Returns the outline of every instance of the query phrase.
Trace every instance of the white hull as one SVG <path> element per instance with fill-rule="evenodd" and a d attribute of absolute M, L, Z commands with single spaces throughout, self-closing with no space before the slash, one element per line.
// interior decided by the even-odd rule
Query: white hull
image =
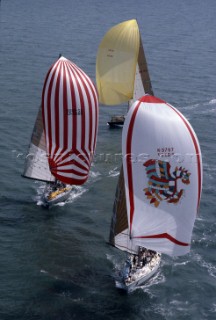
<path fill-rule="evenodd" d="M 142 268 L 133 268 L 131 272 L 131 279 L 129 280 L 125 280 L 123 276 L 118 278 L 116 278 L 115 282 L 116 288 L 123 290 L 129 293 L 130 292 L 136 289 L 141 285 L 148 281 L 157 271 L 160 265 L 161 256 L 160 254 L 156 254 L 156 256 Z"/>
<path fill-rule="evenodd" d="M 63 201 L 67 200 L 72 190 L 72 186 L 67 186 L 63 192 L 57 193 L 56 194 L 54 197 L 50 197 L 51 193 L 48 189 L 48 192 L 45 188 L 45 191 L 42 197 L 42 199 L 46 207 L 48 207 Z"/>

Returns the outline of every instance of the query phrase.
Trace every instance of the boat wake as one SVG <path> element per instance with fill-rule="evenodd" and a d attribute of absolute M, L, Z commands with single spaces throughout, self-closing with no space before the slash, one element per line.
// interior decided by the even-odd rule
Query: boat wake
<path fill-rule="evenodd" d="M 84 193 L 88 191 L 88 189 L 80 186 L 74 186 L 72 190 L 70 195 L 66 201 L 55 203 L 57 204 L 53 204 L 53 206 L 63 206 L 68 203 L 72 203 L 77 199 L 81 197 Z M 39 186 L 37 189 L 37 195 L 34 200 L 36 200 L 36 204 L 39 206 L 46 206 L 46 203 L 42 200 L 42 196 L 45 188 L 44 184 L 43 186 Z"/>
<path fill-rule="evenodd" d="M 183 107 L 181 107 L 181 111 L 182 110 L 187 114 L 188 111 L 194 111 L 196 114 L 196 111 L 203 114 L 208 114 L 215 113 L 216 109 L 215 107 L 216 103 L 216 99 L 212 99 L 209 101 L 203 101 L 199 103 L 191 104 L 189 104 Z M 205 108 L 202 107 L 205 106 Z"/>
<path fill-rule="evenodd" d="M 101 173 L 97 171 L 98 172 L 92 171 L 90 171 L 89 176 L 89 178 L 87 182 L 86 181 L 86 185 L 92 184 L 93 183 L 101 179 Z"/>
<path fill-rule="evenodd" d="M 100 176 L 102 175 L 98 172 L 91 171 L 89 175 L 89 179 L 88 180 L 84 185 L 85 186 L 73 186 L 73 188 L 70 194 L 70 195 L 66 201 L 55 203 L 57 204 L 53 204 L 53 206 L 64 206 L 65 204 L 72 203 L 77 199 L 79 198 L 86 192 L 90 189 L 91 184 L 92 184 L 101 179 Z M 33 199 L 39 207 L 40 206 L 46 206 L 46 204 L 42 199 L 42 197 L 46 187 L 46 184 L 42 182 L 36 181 L 35 180 L 36 190 L 37 194 Z"/>
<path fill-rule="evenodd" d="M 196 253 L 194 256 L 194 259 L 197 264 L 202 268 L 207 269 L 208 273 L 211 277 L 216 278 L 216 266 L 209 262 L 207 262 L 202 258 L 200 254 Z"/>
<path fill-rule="evenodd" d="M 109 171 L 108 176 L 110 177 L 114 177 L 119 176 L 120 172 L 118 167 L 115 167 L 115 168 Z"/>
<path fill-rule="evenodd" d="M 195 103 L 197 104 L 191 104 L 181 107 L 181 110 L 184 111 L 185 114 L 185 110 L 187 113 L 188 110 L 192 111 L 190 110 L 195 110 L 200 107 L 201 104 L 199 103 Z"/>
<path fill-rule="evenodd" d="M 198 111 L 202 114 L 209 115 L 215 114 L 216 110 L 216 99 L 213 99 L 211 100 L 206 103 L 204 103 L 201 105 L 206 107 L 205 108 L 201 108 L 203 109 Z"/>
<path fill-rule="evenodd" d="M 50 272 L 43 269 L 42 270 L 41 268 L 40 273 L 52 278 L 56 280 L 62 280 L 60 277 L 51 273 Z"/>
<path fill-rule="evenodd" d="M 187 265 L 190 261 L 188 259 L 187 261 L 179 262 L 174 263 L 175 268 L 177 266 L 182 266 L 183 264 L 183 266 Z"/>
<path fill-rule="evenodd" d="M 81 197 L 84 193 L 88 191 L 89 190 L 85 188 L 80 186 L 74 186 L 71 192 L 69 197 L 66 201 L 62 202 L 58 202 L 58 203 L 54 205 L 57 206 L 63 206 L 68 203 L 72 203 L 77 199 Z"/>
<path fill-rule="evenodd" d="M 45 205 L 45 204 L 42 200 L 42 196 L 45 190 L 46 184 L 44 183 L 38 182 L 40 181 L 35 181 L 37 195 L 34 197 L 33 198 L 34 201 L 36 201 L 36 203 L 38 206 Z"/>
<path fill-rule="evenodd" d="M 151 289 L 151 287 L 152 287 L 159 284 L 165 283 L 166 279 L 164 275 L 165 274 L 162 274 L 161 270 L 158 270 L 156 274 L 145 283 L 145 284 L 140 286 L 139 289 L 141 289 L 146 293 L 148 293 L 150 297 L 154 297 L 154 295 Z"/>
<path fill-rule="evenodd" d="M 112 278 L 115 278 L 122 268 L 124 263 L 123 264 L 124 259 L 120 259 L 122 258 L 118 256 L 119 257 L 110 254 L 106 254 L 107 260 L 111 262 L 113 266 L 113 271 L 111 275 Z"/>

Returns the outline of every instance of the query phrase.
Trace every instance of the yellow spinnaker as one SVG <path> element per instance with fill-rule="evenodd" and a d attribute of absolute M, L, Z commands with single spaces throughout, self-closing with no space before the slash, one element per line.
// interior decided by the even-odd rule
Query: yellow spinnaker
<path fill-rule="evenodd" d="M 140 40 L 140 35 L 138 25 L 135 19 L 132 19 L 121 23 L 113 27 L 106 33 L 99 46 L 96 63 L 96 80 L 99 97 L 99 101 L 104 104 L 111 105 L 119 104 L 130 100 L 133 96 L 135 74 L 139 50 Z"/>

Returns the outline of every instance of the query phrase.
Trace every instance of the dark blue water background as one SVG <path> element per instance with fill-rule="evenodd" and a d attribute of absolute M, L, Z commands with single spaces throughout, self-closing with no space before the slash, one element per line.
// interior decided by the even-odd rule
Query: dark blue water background
<path fill-rule="evenodd" d="M 129 320 L 152 319 L 216 319 L 216 275 L 215 252 L 216 247 L 215 196 L 216 167 L 215 162 L 216 140 L 215 136 L 216 112 L 216 17 L 216 1 L 186 0 L 157 0 L 149 1 L 109 0 L 58 0 L 1 0 L 0 6 L 0 220 L 0 320 L 34 320 L 107 319 Z M 125 113 L 126 106 L 110 107 L 101 106 L 97 154 L 88 182 L 74 193 L 67 203 L 45 210 L 40 204 L 40 197 L 43 187 L 43 183 L 26 180 L 21 177 L 25 155 L 40 102 L 45 73 L 60 53 L 77 64 L 95 81 L 95 63 L 97 48 L 105 32 L 115 24 L 134 17 L 138 21 L 143 41 L 155 95 L 174 105 L 189 119 L 200 141 L 203 156 L 204 174 L 203 191 L 199 216 L 195 224 L 191 251 L 188 255 L 177 258 L 163 257 L 160 271 L 145 287 L 128 296 L 121 295 L 116 291 L 112 277 L 113 271 L 122 259 L 122 252 L 107 245 L 114 195 L 121 162 L 111 155 L 121 152 L 121 130 L 110 130 L 106 123 L 112 113 Z"/>

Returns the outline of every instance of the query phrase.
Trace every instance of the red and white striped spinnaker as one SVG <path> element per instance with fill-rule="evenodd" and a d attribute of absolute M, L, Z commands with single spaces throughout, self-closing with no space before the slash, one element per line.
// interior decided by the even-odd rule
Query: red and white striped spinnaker
<path fill-rule="evenodd" d="M 198 139 L 192 127 L 185 117 L 174 107 L 160 99 L 149 95 L 145 95 L 134 103 L 130 109 L 126 118 L 123 130 L 122 143 L 123 163 L 128 222 L 127 228 L 115 236 L 115 247 L 131 252 L 137 252 L 138 245 L 140 246 L 173 256 L 186 254 L 190 249 L 190 245 L 193 227 L 200 201 L 202 185 L 202 158 Z"/>
<path fill-rule="evenodd" d="M 65 183 L 70 184 L 81 185 L 87 180 L 93 156 L 95 150 L 98 124 L 98 96 L 94 85 L 90 78 L 78 67 L 66 58 L 60 57 L 57 61 L 50 69 L 47 74 L 44 84 L 42 96 L 42 108 L 46 142 L 49 165 L 51 173 L 57 179 Z"/>

